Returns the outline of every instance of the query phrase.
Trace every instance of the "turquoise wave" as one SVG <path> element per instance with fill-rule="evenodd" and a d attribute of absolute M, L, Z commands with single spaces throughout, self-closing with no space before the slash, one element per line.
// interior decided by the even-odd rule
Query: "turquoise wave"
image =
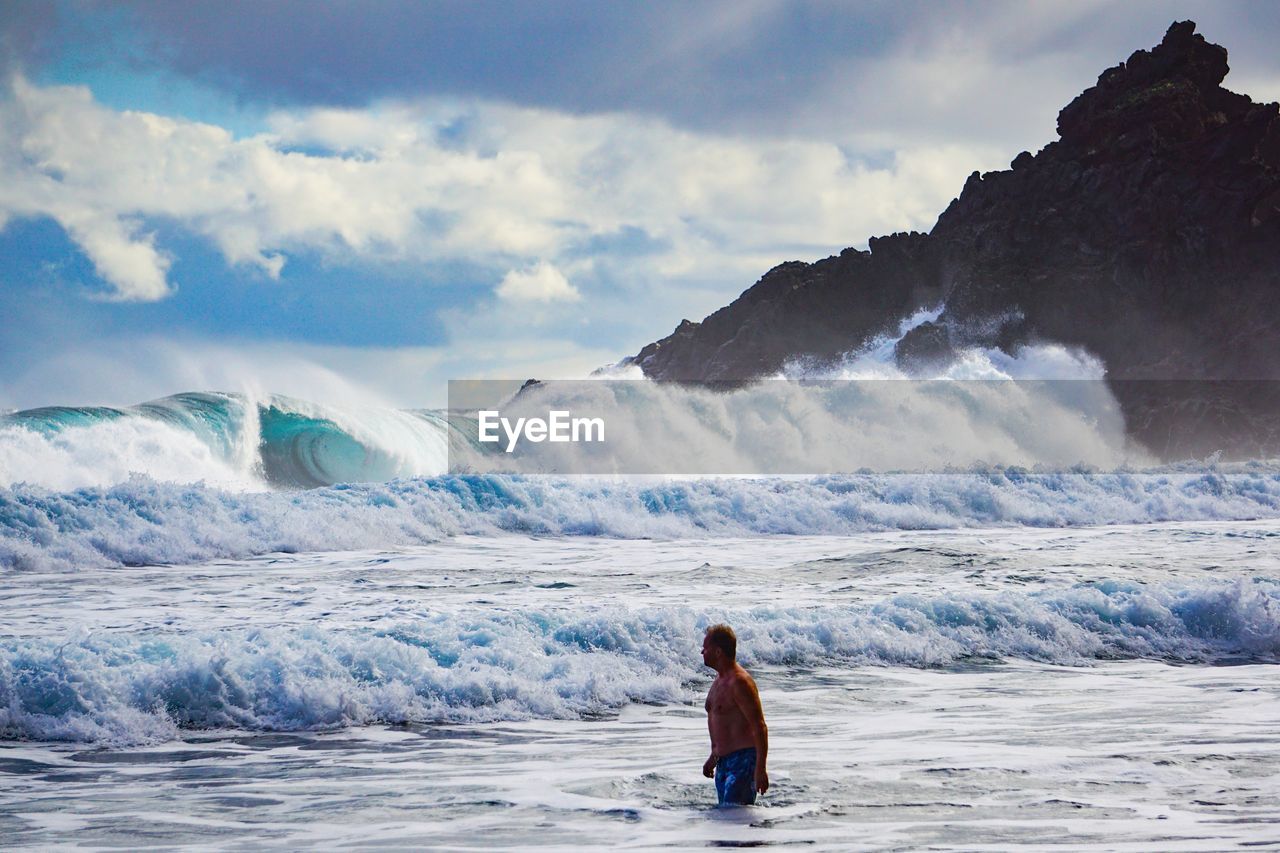
<path fill-rule="evenodd" d="M 239 394 L 211 392 L 186 392 L 129 407 L 44 407 L 0 415 L 0 427 L 20 427 L 48 438 L 109 422 L 146 421 L 162 424 L 197 438 L 229 466 L 242 468 L 244 473 L 277 488 L 313 488 L 347 482 L 382 482 L 398 477 L 441 472 L 445 464 L 443 449 L 448 427 L 443 414 L 426 409 L 383 413 L 384 423 L 374 420 L 354 427 L 324 413 L 323 408 L 277 394 L 258 402 Z"/>

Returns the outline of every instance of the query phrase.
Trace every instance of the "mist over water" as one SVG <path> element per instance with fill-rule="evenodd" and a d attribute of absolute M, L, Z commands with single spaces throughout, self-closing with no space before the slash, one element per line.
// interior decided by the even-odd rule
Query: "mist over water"
<path fill-rule="evenodd" d="M 609 446 L 526 444 L 516 459 L 501 453 L 456 453 L 449 470 L 686 475 L 806 475 L 864 471 L 933 471 L 995 464 L 1064 467 L 1083 465 L 1105 468 L 1154 464 L 1154 458 L 1126 438 L 1123 414 L 1104 381 L 1105 367 L 1090 355 L 1054 344 L 1027 346 L 1010 355 L 997 349 L 969 348 L 946 364 L 907 371 L 895 361 L 894 348 L 909 331 L 942 314 L 941 306 L 906 317 L 899 326 L 833 364 L 790 362 L 776 377 L 747 384 L 617 381 L 641 376 L 633 363 L 602 372 L 601 382 L 553 382 L 527 388 L 503 406 L 503 415 L 539 417 L 554 409 L 599 416 L 608 426 Z M 458 419 L 461 433 L 475 431 Z"/>
<path fill-rule="evenodd" d="M 1052 345 L 1024 348 L 1015 355 L 977 349 L 964 352 L 938 376 L 908 378 L 894 363 L 893 346 L 911 328 L 938 315 L 935 309 L 905 319 L 900 328 L 833 366 L 788 366 L 782 378 L 724 390 L 612 378 L 533 386 L 505 402 L 504 414 L 541 413 L 555 407 L 605 415 L 610 455 L 602 466 L 591 445 L 535 445 L 525 460 L 562 473 L 662 473 L 664 478 L 525 476 L 500 472 L 512 456 L 475 441 L 474 426 L 437 411 L 325 405 L 274 395 L 190 392 L 126 408 L 57 406 L 0 416 L 0 567 L 31 569 L 189 563 L 270 553 L 414 546 L 462 534 L 614 537 L 621 539 L 834 534 L 986 526 L 1049 526 L 1263 518 L 1280 514 L 1280 465 L 1192 463 L 1160 467 L 1125 441 L 1124 424 L 1095 359 Z M 698 479 L 706 473 L 808 473 L 812 476 Z"/>
<path fill-rule="evenodd" d="M 727 475 L 770 476 L 835 474 L 851 472 L 944 471 L 997 464 L 1062 468 L 1083 465 L 1099 468 L 1151 464 L 1153 458 L 1126 440 L 1123 418 L 1104 382 L 1067 380 L 1030 381 L 782 379 L 726 389 L 668 383 L 613 381 L 554 382 L 527 389 L 499 410 L 510 423 L 542 421 L 552 410 L 601 422 L 606 442 L 531 442 L 526 438 L 506 439 L 515 428 L 504 427 L 500 442 L 476 446 L 477 412 L 450 416 L 455 438 L 466 438 L 451 445 L 450 471 L 580 474 L 653 474 L 680 477 Z"/>
<path fill-rule="evenodd" d="M 834 365 L 789 365 L 778 378 L 724 390 L 644 381 L 550 382 L 503 401 L 505 415 L 544 415 L 551 409 L 593 412 L 608 424 L 608 448 L 544 443 L 514 457 L 476 442 L 473 423 L 449 421 L 445 412 L 321 404 L 284 396 L 189 392 L 130 407 L 50 407 L 0 415 L 0 486 L 24 484 L 57 490 L 112 486 L 139 474 L 160 482 L 193 483 L 234 490 L 290 489 L 440 475 L 446 472 L 551 471 L 562 473 L 649 473 L 682 476 L 717 474 L 814 474 L 856 471 L 940 470 L 992 465 L 1113 467 L 1152 464 L 1152 458 L 1126 440 L 1122 414 L 1103 381 L 1104 367 L 1086 354 L 1049 344 L 1023 348 L 1012 356 L 997 350 L 970 349 L 940 371 L 908 377 L 894 362 L 893 347 L 911 328 L 937 317 L 941 308 L 910 316 L 898 328 Z"/>

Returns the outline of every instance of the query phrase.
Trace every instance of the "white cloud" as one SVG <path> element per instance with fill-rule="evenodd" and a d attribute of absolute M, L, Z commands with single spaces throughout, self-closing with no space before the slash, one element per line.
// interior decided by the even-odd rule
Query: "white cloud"
<path fill-rule="evenodd" d="M 509 271 L 504 277 L 496 291 L 499 297 L 514 302 L 538 302 L 547 303 L 560 301 L 575 302 L 581 299 L 579 291 L 571 285 L 562 272 L 554 266 L 545 262 L 541 262 L 531 268 Z"/>
<path fill-rule="evenodd" d="M 435 101 L 375 106 L 361 110 L 300 110 L 274 115 L 269 133 L 241 139 L 214 125 L 104 107 L 83 87 L 40 87 L 16 77 L 0 106 L 0 219 L 44 215 L 59 222 L 121 299 L 154 300 L 170 293 L 169 258 L 144 223 L 169 221 L 212 240 L 227 261 L 276 278 L 293 252 L 316 251 L 352 260 L 394 260 L 425 265 L 459 259 L 517 271 L 500 288 L 506 298 L 569 300 L 580 292 L 559 274 L 590 253 L 590 241 L 627 231 L 646 235 L 654 250 L 628 257 L 632 279 L 718 276 L 732 291 L 784 258 L 821 256 L 884 231 L 929 227 L 971 169 L 1003 163 L 1008 153 L 935 144 L 900 150 L 882 168 L 871 168 L 830 142 L 789 139 L 752 139 L 681 131 L 659 120 L 626 115 L 575 116 L 496 104 Z"/>
<path fill-rule="evenodd" d="M 56 217 L 70 235 L 93 261 L 95 268 L 104 279 L 116 284 L 116 298 L 123 300 L 152 301 L 164 298 L 172 291 L 165 277 L 170 264 L 169 257 L 155 248 L 153 234 L 138 234 L 139 224 L 122 217 L 103 214 L 100 210 L 60 208 Z"/>
<path fill-rule="evenodd" d="M 318 253 L 344 264 L 390 260 L 423 268 L 458 259 L 485 271 L 468 278 L 472 299 L 450 297 L 436 314 L 452 340 L 439 347 L 351 348 L 292 343 L 230 344 L 101 338 L 90 321 L 62 334 L 67 346 L 46 347 L 47 356 L 0 371 L 0 405 L 99 402 L 127 403 L 181 390 L 248 387 L 335 402 L 368 393 L 403 406 L 440 403 L 446 378 L 577 377 L 723 305 L 780 260 L 817 258 L 891 230 L 928 229 L 971 171 L 1006 167 L 1014 153 L 1049 142 L 1057 109 L 1133 48 L 1153 45 L 1171 19 L 1191 13 L 1085 0 L 1074 4 L 969 3 L 962 14 L 927 14 L 877 49 L 822 62 L 793 92 L 719 121 L 721 133 L 682 129 L 652 117 L 620 113 L 574 114 L 494 102 L 430 99 L 380 102 L 356 109 L 289 109 L 271 115 L 266 133 L 238 138 L 221 126 L 104 106 L 84 87 L 43 87 L 18 78 L 0 86 L 0 226 L 24 217 L 51 216 L 83 251 L 117 299 L 160 300 L 184 282 L 169 280 L 178 260 L 160 235 L 176 227 L 207 238 L 230 264 L 261 277 L 280 277 L 293 254 Z M 681 12 L 645 59 L 618 70 L 625 81 L 731 59 L 794 7 L 752 0 Z M 1232 48 L 1231 87 L 1258 97 L 1279 98 L 1270 43 L 1259 30 L 1248 61 L 1248 35 L 1210 4 L 1194 12 L 1205 35 Z M 733 100 L 733 91 L 714 89 L 717 103 Z"/>

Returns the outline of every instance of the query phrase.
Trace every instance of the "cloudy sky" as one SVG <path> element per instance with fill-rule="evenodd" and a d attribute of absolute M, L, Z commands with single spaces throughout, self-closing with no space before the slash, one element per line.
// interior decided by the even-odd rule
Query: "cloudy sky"
<path fill-rule="evenodd" d="M 1193 18 L 1205 36 L 1231 50 L 1229 86 L 1261 100 L 1280 100 L 1280 6 L 1267 2 L 798 2 L 791 0 L 584 2 L 229 0 L 82 2 L 0 1 L 0 409 L 52 404 L 129 403 L 183 390 L 275 391 L 330 401 L 371 401 L 406 406 L 442 404 L 447 378 L 578 377 L 726 304 L 778 261 L 818 259 L 894 230 L 927 230 L 973 169 L 993 170 L 1053 139 L 1056 112 L 1105 68 L 1158 41 L 1171 20 Z"/>

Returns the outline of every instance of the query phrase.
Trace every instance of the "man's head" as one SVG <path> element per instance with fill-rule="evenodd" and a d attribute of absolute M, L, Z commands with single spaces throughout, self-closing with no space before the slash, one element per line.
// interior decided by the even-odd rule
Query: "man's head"
<path fill-rule="evenodd" d="M 702 650 L 704 664 L 713 668 L 720 669 L 717 664 L 724 665 L 733 664 L 736 660 L 736 636 L 732 628 L 724 624 L 717 624 L 709 627 L 705 633 Z"/>

